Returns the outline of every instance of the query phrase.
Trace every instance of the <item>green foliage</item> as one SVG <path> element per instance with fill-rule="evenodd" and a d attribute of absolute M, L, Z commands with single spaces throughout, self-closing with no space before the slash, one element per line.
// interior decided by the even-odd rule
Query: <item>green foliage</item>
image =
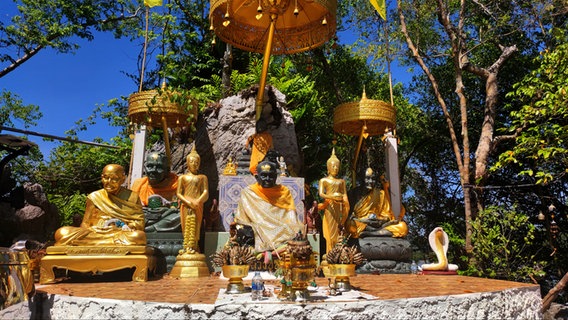
<path fill-rule="evenodd" d="M 86 205 L 86 195 L 78 192 L 80 191 L 76 191 L 75 193 L 67 195 L 54 195 L 48 194 L 48 198 L 49 202 L 59 208 L 61 223 L 62 226 L 69 226 L 73 224 L 74 215 L 78 214 L 82 216 L 84 214 Z"/>
<path fill-rule="evenodd" d="M 529 220 L 526 215 L 516 211 L 494 206 L 490 206 L 481 212 L 472 223 L 473 231 L 472 240 L 474 244 L 473 261 L 463 273 L 467 275 L 527 282 L 534 278 L 540 278 L 544 276 L 544 268 L 548 262 L 538 259 L 538 253 L 543 244 L 535 242 L 536 227 Z"/>
<path fill-rule="evenodd" d="M 3 89 L 0 95 L 0 125 L 8 127 L 19 127 L 20 125 L 26 128 L 36 125 L 38 120 L 42 117 L 42 113 L 39 110 L 39 106 L 35 105 L 25 105 L 18 95 L 7 91 Z"/>
<path fill-rule="evenodd" d="M 125 138 L 121 139 L 115 138 L 115 143 L 121 147 L 118 149 L 113 149 L 65 142 L 61 145 L 52 150 L 48 163 L 41 165 L 36 174 L 39 183 L 43 185 L 47 194 L 55 194 L 63 196 L 68 196 L 78 192 L 86 194 L 101 188 L 100 176 L 105 165 L 112 163 L 120 164 L 128 171 L 129 166 L 131 145 L 129 140 Z"/>
<path fill-rule="evenodd" d="M 520 175 L 534 177 L 536 184 L 548 184 L 560 175 L 566 175 L 568 164 L 568 45 L 566 41 L 567 35 L 561 34 L 558 38 L 560 45 L 553 49 L 542 52 L 540 56 L 534 61 L 540 66 L 514 85 L 514 90 L 508 94 L 509 99 L 523 103 L 520 109 L 511 110 L 512 125 L 508 128 L 509 133 L 517 133 L 516 142 L 511 148 L 501 153 L 492 170 L 497 170 L 509 165 L 514 165 L 521 168 Z"/>

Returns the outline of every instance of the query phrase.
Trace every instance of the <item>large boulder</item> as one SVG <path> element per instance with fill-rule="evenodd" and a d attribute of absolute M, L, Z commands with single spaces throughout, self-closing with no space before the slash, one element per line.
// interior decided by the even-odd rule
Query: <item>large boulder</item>
<path fill-rule="evenodd" d="M 218 198 L 218 181 L 229 158 L 233 158 L 233 163 L 244 151 L 247 138 L 255 133 L 255 102 L 257 87 L 253 87 L 238 94 L 221 100 L 216 104 L 205 110 L 198 120 L 194 137 L 196 148 L 201 158 L 200 172 L 208 176 L 211 198 Z M 270 132 L 273 138 L 274 149 L 283 156 L 290 171 L 300 172 L 303 165 L 300 155 L 292 116 L 286 108 L 286 96 L 273 87 L 269 86 L 265 92 L 265 100 L 269 101 L 263 106 L 263 117 L 268 120 Z M 192 149 L 192 143 L 173 143 L 172 150 L 172 171 L 182 175 L 187 170 L 186 157 Z"/>

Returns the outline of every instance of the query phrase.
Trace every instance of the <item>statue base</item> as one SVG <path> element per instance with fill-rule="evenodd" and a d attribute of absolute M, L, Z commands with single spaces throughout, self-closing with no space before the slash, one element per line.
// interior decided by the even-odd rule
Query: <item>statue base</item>
<path fill-rule="evenodd" d="M 178 278 L 184 278 L 207 277 L 210 275 L 209 269 L 206 263 L 206 258 L 204 254 L 196 253 L 189 254 L 187 253 L 177 255 L 176 262 L 173 267 L 169 274 L 171 277 Z"/>
<path fill-rule="evenodd" d="M 147 240 L 147 245 L 155 248 L 156 264 L 156 274 L 160 274 L 169 273 L 172 269 L 176 261 L 176 257 L 178 253 L 183 247 L 183 235 L 179 232 L 146 232 Z"/>
<path fill-rule="evenodd" d="M 458 274 L 457 271 L 443 271 L 427 270 L 423 270 L 422 269 L 421 274 L 426 275 L 456 275 Z"/>
<path fill-rule="evenodd" d="M 401 274 L 410 273 L 410 264 L 412 256 L 412 251 L 410 242 L 406 239 L 387 237 L 366 237 L 358 239 L 360 249 L 367 262 L 359 267 L 357 270 L 358 273 L 380 273 Z"/>
<path fill-rule="evenodd" d="M 84 273 L 110 272 L 128 268 L 134 268 L 132 280 L 144 282 L 148 280 L 148 273 L 153 273 L 155 269 L 156 265 L 153 248 L 144 246 L 114 246 L 110 247 L 88 246 L 52 246 L 47 248 L 47 254 L 41 259 L 40 266 L 40 283 L 44 284 L 56 282 L 54 268 L 64 269 Z"/>

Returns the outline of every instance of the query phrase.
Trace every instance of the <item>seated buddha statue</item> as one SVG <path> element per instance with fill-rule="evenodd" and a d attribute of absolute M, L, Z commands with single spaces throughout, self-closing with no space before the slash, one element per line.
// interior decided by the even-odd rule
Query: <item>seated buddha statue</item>
<path fill-rule="evenodd" d="M 85 212 L 80 227 L 65 226 L 58 229 L 55 234 L 55 246 L 105 246 L 128 245 L 146 245 L 146 235 L 144 231 L 144 216 L 138 194 L 121 186 L 126 180 L 124 168 L 116 164 L 110 164 L 104 167 L 101 178 L 104 188 L 93 192 L 87 196 Z"/>
<path fill-rule="evenodd" d="M 156 152 L 151 152 L 146 155 L 144 166 L 144 171 L 146 176 L 135 180 L 131 188 L 135 192 L 139 194 L 143 207 L 145 222 L 145 232 L 181 232 L 180 214 L 178 207 L 176 194 L 178 183 L 178 177 L 175 173 L 170 172 L 167 157 L 164 153 Z"/>
<path fill-rule="evenodd" d="M 257 165 L 255 178 L 257 182 L 243 189 L 240 196 L 234 219 L 237 224 L 248 226 L 252 228 L 254 235 L 254 243 L 255 251 L 265 255 L 265 261 L 266 263 L 273 254 L 278 254 L 279 250 L 285 246 L 288 240 L 293 239 L 296 234 L 304 228 L 303 224 L 298 218 L 293 197 L 288 187 L 276 183 L 278 172 L 278 167 L 276 163 L 266 158 Z"/>
<path fill-rule="evenodd" d="M 403 237 L 408 234 L 407 224 L 402 220 L 403 216 L 403 211 L 397 220 L 392 211 L 389 193 L 389 184 L 382 176 L 382 189 L 376 187 L 376 176 L 372 169 L 368 168 L 365 174 L 365 181 L 364 188 L 361 187 L 353 189 L 349 192 L 350 202 L 354 203 L 352 212 L 350 218 L 346 224 L 348 230 L 353 238 L 378 236 Z"/>

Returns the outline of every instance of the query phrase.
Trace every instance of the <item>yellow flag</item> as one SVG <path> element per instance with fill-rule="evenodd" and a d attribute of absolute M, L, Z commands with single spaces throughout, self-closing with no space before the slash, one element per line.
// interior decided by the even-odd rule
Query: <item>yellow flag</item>
<path fill-rule="evenodd" d="M 386 0 L 369 0 L 372 5 L 377 11 L 381 18 L 386 21 Z"/>
<path fill-rule="evenodd" d="M 152 7 L 158 6 L 162 6 L 162 0 L 144 0 L 144 5 L 151 8 Z"/>

